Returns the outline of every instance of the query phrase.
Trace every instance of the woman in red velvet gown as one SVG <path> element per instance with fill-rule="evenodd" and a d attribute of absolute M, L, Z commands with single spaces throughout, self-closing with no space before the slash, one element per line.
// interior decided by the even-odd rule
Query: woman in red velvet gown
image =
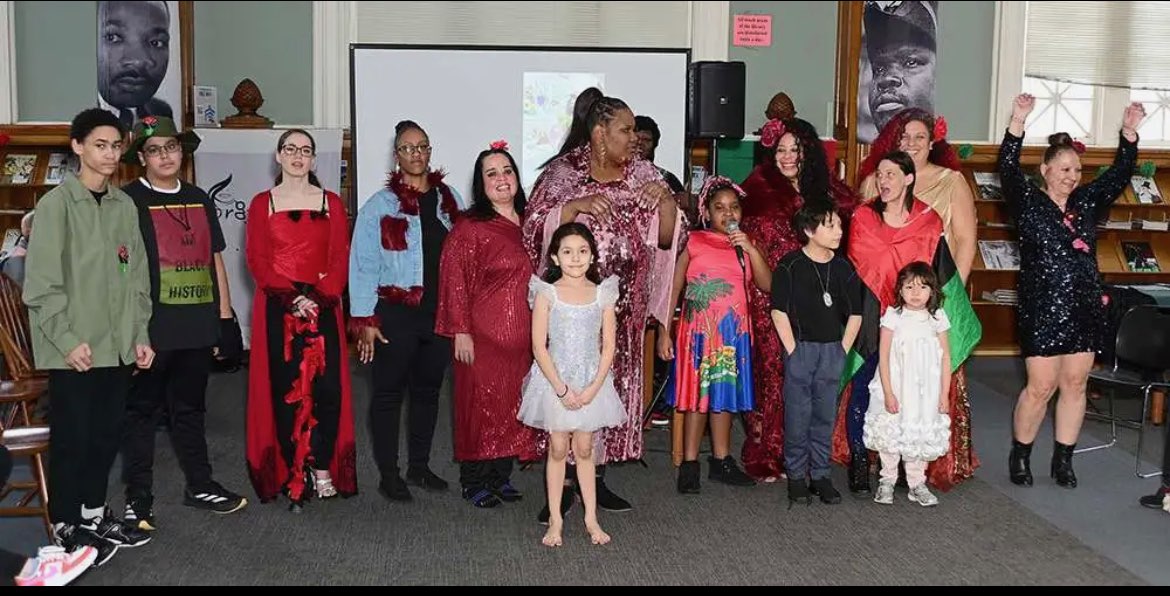
<path fill-rule="evenodd" d="M 769 266 L 774 269 L 784 255 L 803 246 L 792 227 L 792 217 L 804 203 L 804 198 L 833 201 L 845 222 L 857 201 L 853 192 L 831 175 L 824 145 L 811 124 L 801 119 L 791 118 L 783 121 L 771 119 L 760 133 L 765 156 L 742 185 L 747 197 L 743 204 L 742 230 L 753 239 L 758 249 L 764 254 Z M 782 391 L 783 379 L 782 348 L 771 320 L 771 301 L 768 293 L 752 286 L 749 290 L 753 336 L 752 356 L 755 399 L 755 409 L 745 415 L 747 434 L 742 452 L 744 470 L 756 479 L 772 483 L 783 473 L 783 410 Z"/>
<path fill-rule="evenodd" d="M 454 339 L 454 458 L 460 462 L 460 479 L 463 497 L 476 507 L 489 508 L 505 502 L 519 501 L 523 495 L 510 483 L 513 461 L 536 439 L 533 433 L 517 419 L 522 383 L 532 363 L 531 334 L 531 312 L 527 303 L 528 283 L 534 271 L 523 243 L 520 224 L 526 200 L 515 162 L 502 141 L 479 154 L 474 169 L 473 204 L 458 221 L 444 243 L 440 265 L 439 301 L 434 332 Z"/>
<path fill-rule="evenodd" d="M 306 131 L 290 130 L 281 136 L 276 149 L 282 171 L 274 188 L 256 195 L 249 208 L 246 232 L 246 261 L 255 281 L 247 419 L 247 462 L 252 483 L 261 501 L 267 503 L 283 492 L 290 500 L 291 511 L 299 511 L 312 492 L 320 499 L 357 493 L 352 407 L 341 298 L 348 277 L 348 226 L 345 207 L 338 195 L 323 190 L 312 171 L 316 144 Z"/>

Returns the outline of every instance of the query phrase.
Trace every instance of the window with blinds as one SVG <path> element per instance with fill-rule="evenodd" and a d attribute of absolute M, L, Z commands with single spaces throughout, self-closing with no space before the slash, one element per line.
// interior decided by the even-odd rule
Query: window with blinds
<path fill-rule="evenodd" d="M 475 2 L 440 1 L 436 2 L 354 2 L 357 43 L 366 43 L 539 46 L 681 48 L 690 46 L 690 2 L 673 1 L 653 2 L 571 1 L 563 2 Z"/>
<path fill-rule="evenodd" d="M 1083 1 L 1073 2 L 1041 1 L 1027 2 L 1025 74 L 1029 77 L 1103 87 L 1170 90 L 1170 69 L 1166 65 L 1166 37 L 1170 29 L 1170 1 Z"/>

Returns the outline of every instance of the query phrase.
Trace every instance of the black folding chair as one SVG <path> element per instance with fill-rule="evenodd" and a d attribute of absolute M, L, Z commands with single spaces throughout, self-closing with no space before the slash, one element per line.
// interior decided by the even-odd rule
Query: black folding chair
<path fill-rule="evenodd" d="M 1156 388 L 1170 389 L 1170 384 L 1167 380 L 1167 372 L 1170 368 L 1170 311 L 1150 305 L 1134 306 L 1123 315 L 1117 332 L 1113 368 L 1091 371 L 1088 380 L 1108 387 L 1108 415 L 1092 412 L 1085 412 L 1087 417 L 1110 422 L 1111 438 L 1107 443 L 1078 449 L 1077 454 L 1112 447 L 1117 443 L 1117 425 L 1138 430 L 1135 470 L 1137 476 L 1144 478 L 1160 475 L 1160 471 L 1145 473 L 1141 472 L 1141 458 L 1144 441 L 1145 420 L 1149 407 L 1151 391 Z M 1143 396 L 1141 412 L 1136 420 L 1118 418 L 1115 413 L 1114 394 L 1117 388 L 1130 388 L 1139 390 Z"/>

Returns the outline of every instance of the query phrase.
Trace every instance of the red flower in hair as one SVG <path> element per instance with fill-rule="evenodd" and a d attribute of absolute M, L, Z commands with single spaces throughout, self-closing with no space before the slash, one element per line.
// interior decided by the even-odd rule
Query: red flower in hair
<path fill-rule="evenodd" d="M 936 117 L 932 133 L 933 135 L 933 142 L 940 142 L 946 139 L 948 132 L 948 125 L 945 117 L 940 115 Z"/>
<path fill-rule="evenodd" d="M 768 121 L 761 130 L 761 137 L 760 142 L 764 147 L 773 148 L 777 146 L 780 139 L 786 132 L 784 125 L 780 120 L 773 119 Z"/>
<path fill-rule="evenodd" d="M 1084 154 L 1086 150 L 1086 147 L 1084 143 L 1078 140 L 1073 140 L 1071 143 L 1072 147 L 1076 153 L 1080 154 Z"/>
<path fill-rule="evenodd" d="M 490 144 L 490 149 L 494 151 L 509 151 L 509 146 L 506 140 L 498 140 L 494 141 Z"/>

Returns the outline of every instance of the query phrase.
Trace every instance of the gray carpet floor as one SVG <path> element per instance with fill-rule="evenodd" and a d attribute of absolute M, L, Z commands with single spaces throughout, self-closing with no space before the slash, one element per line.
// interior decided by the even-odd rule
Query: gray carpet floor
<path fill-rule="evenodd" d="M 579 503 L 570 514 L 563 548 L 552 550 L 538 544 L 544 529 L 533 520 L 543 501 L 541 466 L 515 473 L 514 482 L 528 497 L 522 502 L 488 510 L 473 509 L 453 490 L 439 495 L 416 491 L 414 503 L 391 504 L 378 495 L 366 421 L 367 384 L 360 378 L 354 385 L 358 429 L 360 494 L 352 499 L 310 503 L 301 515 L 290 514 L 282 503 L 253 504 L 237 514 L 220 517 L 181 506 L 182 479 L 165 435 L 160 433 L 156 474 L 156 515 L 161 528 L 150 545 L 120 551 L 107 565 L 82 577 L 82 585 L 174 585 L 567 584 L 590 585 L 633 584 L 846 584 L 850 585 L 963 584 L 1112 584 L 1135 585 L 1147 582 L 980 476 L 1002 472 L 996 462 L 951 493 L 940 495 L 941 506 L 927 510 L 907 501 L 902 490 L 891 508 L 847 496 L 842 505 L 787 508 L 783 484 L 737 489 L 705 481 L 701 496 L 678 496 L 667 452 L 668 430 L 648 431 L 646 465 L 630 464 L 611 468 L 608 484 L 635 504 L 632 513 L 601 513 L 601 524 L 615 539 L 605 547 L 591 546 L 581 524 Z M 217 478 L 228 487 L 251 496 L 242 457 L 245 373 L 214 376 L 209 396 L 208 437 Z M 45 539 L 35 520 L 0 520 L 0 547 L 31 553 Z M 432 467 L 454 485 L 459 473 L 451 455 L 448 396 L 445 392 Z M 111 482 L 112 501 L 121 507 L 120 486 Z M 844 488 L 844 471 L 838 470 L 837 486 Z"/>

